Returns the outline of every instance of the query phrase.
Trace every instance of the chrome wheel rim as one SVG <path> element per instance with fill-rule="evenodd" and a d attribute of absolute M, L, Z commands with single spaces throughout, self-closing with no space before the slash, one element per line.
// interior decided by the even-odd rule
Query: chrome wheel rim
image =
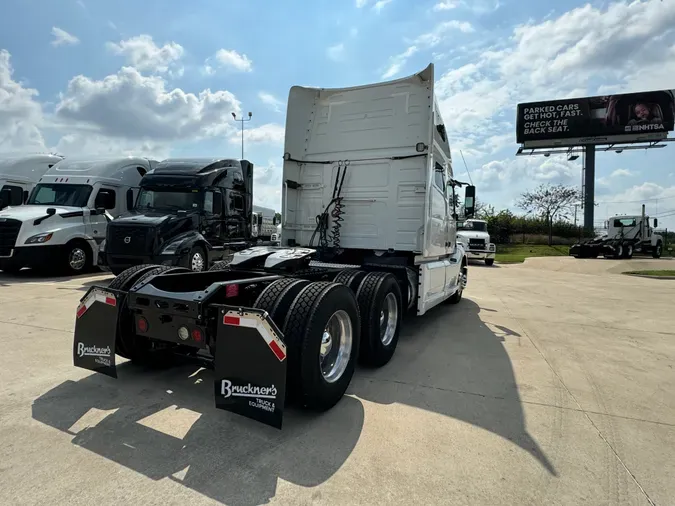
<path fill-rule="evenodd" d="M 343 310 L 337 310 L 329 319 L 323 331 L 320 348 L 319 358 L 319 362 L 322 375 L 326 382 L 333 383 L 340 379 L 346 370 L 350 360 L 353 344 L 353 329 L 351 320 L 347 312 Z"/>
<path fill-rule="evenodd" d="M 396 331 L 398 320 L 398 307 L 395 295 L 391 292 L 389 292 L 384 299 L 380 313 L 380 336 L 382 343 L 386 346 L 392 342 Z"/>
<path fill-rule="evenodd" d="M 69 260 L 68 258 L 69 266 L 74 270 L 82 270 L 86 262 L 86 252 L 81 248 L 77 247 L 72 249 L 69 255 Z"/>
<path fill-rule="evenodd" d="M 200 272 L 204 270 L 204 265 L 205 263 L 201 253 L 197 252 L 192 256 L 191 263 L 191 270 L 196 272 Z"/>

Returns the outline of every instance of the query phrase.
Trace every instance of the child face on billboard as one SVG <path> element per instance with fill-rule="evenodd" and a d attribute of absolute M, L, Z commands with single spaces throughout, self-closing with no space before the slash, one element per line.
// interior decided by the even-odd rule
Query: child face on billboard
<path fill-rule="evenodd" d="M 645 104 L 641 103 L 637 103 L 634 109 L 634 110 L 636 117 L 641 120 L 647 120 L 650 118 L 651 114 L 650 108 Z"/>

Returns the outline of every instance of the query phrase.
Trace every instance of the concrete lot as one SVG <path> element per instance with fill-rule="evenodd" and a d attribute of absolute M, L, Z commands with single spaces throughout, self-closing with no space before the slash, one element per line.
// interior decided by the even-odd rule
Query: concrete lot
<path fill-rule="evenodd" d="M 390 504 L 545 505 L 673 504 L 675 500 L 675 304 L 675 281 L 627 277 L 618 271 L 664 264 L 669 261 L 623 261 L 551 258 L 530 260 L 522 265 L 471 268 L 469 287 L 460 306 L 444 306 L 407 325 L 392 363 L 379 370 L 359 369 L 348 395 L 330 412 L 317 416 L 290 409 L 281 432 L 213 408 L 212 374 L 188 366 L 162 372 L 142 371 L 126 363 L 120 367 L 118 381 L 72 367 L 71 342 L 76 303 L 90 284 L 109 279 L 101 275 L 84 278 L 45 280 L 24 275 L 17 279 L 0 274 L 0 342 L 3 346 L 0 374 L 0 504 L 140 505 L 207 504 L 255 505 L 271 502 L 289 504 Z"/>

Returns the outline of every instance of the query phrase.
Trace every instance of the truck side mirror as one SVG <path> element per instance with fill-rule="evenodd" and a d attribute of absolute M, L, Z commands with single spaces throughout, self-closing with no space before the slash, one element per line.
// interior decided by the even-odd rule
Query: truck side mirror
<path fill-rule="evenodd" d="M 4 189 L 0 190 L 0 209 L 1 209 L 11 204 L 11 191 L 8 187 Z"/>
<path fill-rule="evenodd" d="M 465 196 L 464 207 L 465 211 L 464 213 L 466 217 L 473 217 L 475 210 L 475 186 L 470 185 L 465 188 Z"/>
<path fill-rule="evenodd" d="M 213 195 L 213 213 L 218 216 L 222 215 L 223 211 L 223 197 L 221 193 L 219 192 L 214 192 Z"/>
<path fill-rule="evenodd" d="M 105 189 L 100 189 L 96 197 L 94 207 L 97 209 L 101 208 L 106 209 L 115 209 L 115 195 L 114 191 Z"/>
<path fill-rule="evenodd" d="M 654 218 L 654 228 L 657 228 L 658 226 L 658 219 L 656 218 Z"/>

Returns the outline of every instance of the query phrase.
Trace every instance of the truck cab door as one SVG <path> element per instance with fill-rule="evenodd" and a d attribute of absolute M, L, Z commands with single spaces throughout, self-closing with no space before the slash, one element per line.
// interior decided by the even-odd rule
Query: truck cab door
<path fill-rule="evenodd" d="M 108 219 L 106 213 L 114 217 L 120 214 L 120 211 L 126 207 L 126 194 L 118 193 L 114 188 L 102 186 L 98 190 L 95 197 L 93 208 L 90 212 L 87 220 L 85 212 L 85 222 L 87 226 L 87 231 L 99 246 L 106 236 Z"/>
<path fill-rule="evenodd" d="M 247 226 L 245 212 L 245 205 L 244 194 L 239 191 L 230 189 L 226 190 L 225 209 L 225 233 L 228 241 L 239 240 L 245 240 Z"/>
<path fill-rule="evenodd" d="M 203 212 L 200 218 L 202 225 L 200 228 L 208 242 L 213 246 L 217 248 L 222 247 L 224 241 L 223 220 L 223 197 L 220 189 L 204 191 Z"/>

